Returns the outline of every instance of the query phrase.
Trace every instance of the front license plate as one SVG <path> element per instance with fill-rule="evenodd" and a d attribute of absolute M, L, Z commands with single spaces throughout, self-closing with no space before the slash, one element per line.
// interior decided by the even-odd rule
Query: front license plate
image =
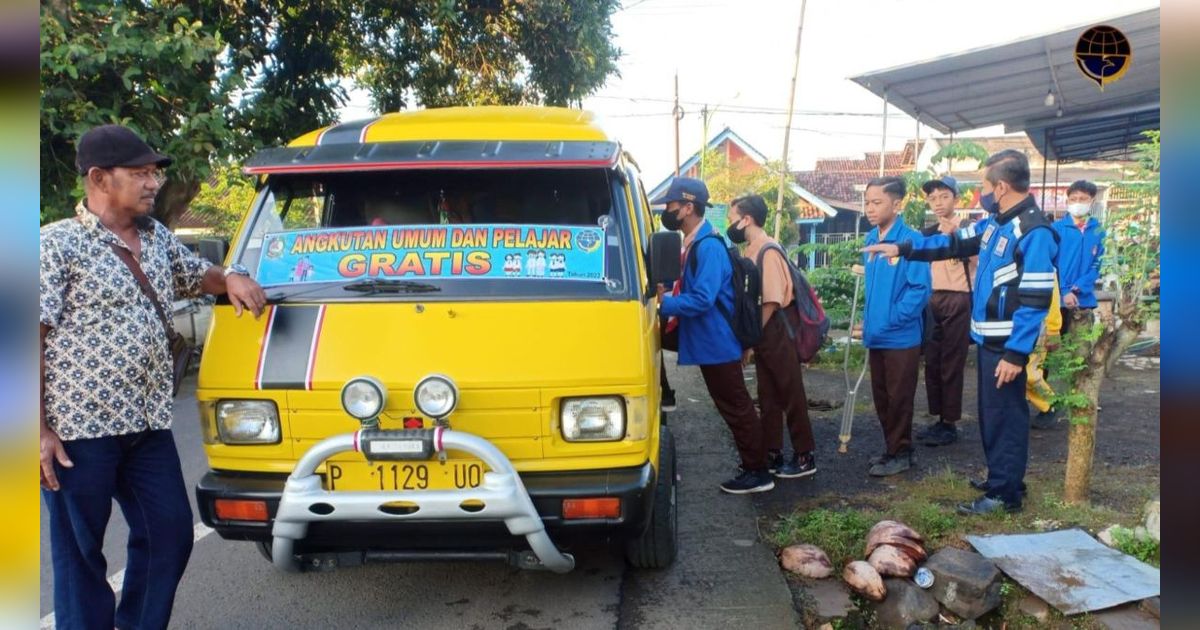
<path fill-rule="evenodd" d="M 410 462 L 327 462 L 326 489 L 333 491 L 390 491 L 413 490 L 447 490 L 473 488 L 481 485 L 484 469 L 483 464 L 477 460 L 450 460 L 445 463 L 435 462 L 426 463 Z"/>

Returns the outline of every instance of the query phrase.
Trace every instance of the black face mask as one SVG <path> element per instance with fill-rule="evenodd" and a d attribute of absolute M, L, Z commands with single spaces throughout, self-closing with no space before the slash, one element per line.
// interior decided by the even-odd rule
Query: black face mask
<path fill-rule="evenodd" d="M 746 241 L 745 227 L 739 227 L 735 224 L 729 226 L 726 231 L 726 234 L 730 241 L 736 244 L 740 244 Z"/>
<path fill-rule="evenodd" d="M 662 226 L 668 230 L 675 231 L 681 230 L 682 222 L 678 215 L 678 210 L 675 212 L 664 211 L 661 216 Z"/>

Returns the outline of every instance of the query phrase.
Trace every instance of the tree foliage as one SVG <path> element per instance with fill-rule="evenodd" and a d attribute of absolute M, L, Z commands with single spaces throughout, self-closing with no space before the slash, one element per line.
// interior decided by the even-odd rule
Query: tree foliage
<path fill-rule="evenodd" d="M 153 146 L 175 158 L 171 176 L 178 181 L 196 181 L 207 176 L 210 157 L 224 151 L 234 137 L 227 116 L 231 92 L 238 86 L 231 76 L 222 80 L 215 73 L 217 59 L 226 47 L 220 36 L 200 22 L 187 7 L 176 5 L 143 6 L 138 3 L 88 2 L 74 2 L 60 13 L 44 9 L 41 19 L 41 144 L 42 222 L 69 214 L 81 192 L 74 163 L 76 139 L 91 126 L 119 122 L 136 130 Z"/>
<path fill-rule="evenodd" d="M 1058 349 L 1049 353 L 1046 364 L 1055 379 L 1068 384 L 1051 400 L 1057 407 L 1066 411 L 1071 422 L 1064 498 L 1073 504 L 1086 501 L 1090 481 L 1101 386 L 1107 372 L 1144 329 L 1147 320 L 1159 311 L 1157 302 L 1146 299 L 1158 273 L 1160 262 L 1160 202 L 1159 193 L 1160 135 L 1158 131 L 1144 132 L 1145 141 L 1136 145 L 1140 161 L 1133 183 L 1119 183 L 1110 188 L 1110 196 L 1129 200 L 1107 209 L 1105 252 L 1101 270 L 1103 277 L 1115 279 L 1110 285 L 1111 301 L 1103 300 L 1097 309 L 1072 311 L 1071 332 L 1064 336 Z"/>
<path fill-rule="evenodd" d="M 782 217 L 783 225 L 779 239 L 784 245 L 797 242 L 799 234 L 796 224 L 798 196 L 790 187 L 785 188 L 782 216 L 776 206 L 780 178 L 781 162 L 770 161 L 763 165 L 752 162 L 741 162 L 731 163 L 725 153 L 717 150 L 706 150 L 703 161 L 705 165 L 704 180 L 709 192 L 711 203 L 726 204 L 739 197 L 750 194 L 758 194 L 764 197 L 768 208 L 766 228 L 769 233 L 773 233 L 775 222 Z"/>
<path fill-rule="evenodd" d="M 75 140 L 89 127 L 114 121 L 129 125 L 176 160 L 155 212 L 169 224 L 198 192 L 212 171 L 210 164 L 237 161 L 262 146 L 283 143 L 303 133 L 334 122 L 351 86 L 367 90 L 377 113 L 415 107 L 492 104 L 577 104 L 615 74 L 618 51 L 613 44 L 610 17 L 619 5 L 618 0 L 424 0 L 419 2 L 380 0 L 168 0 L 114 3 L 91 0 L 54 0 L 43 4 L 41 21 L 42 141 L 42 222 L 66 215 L 80 193 L 73 165 Z"/>

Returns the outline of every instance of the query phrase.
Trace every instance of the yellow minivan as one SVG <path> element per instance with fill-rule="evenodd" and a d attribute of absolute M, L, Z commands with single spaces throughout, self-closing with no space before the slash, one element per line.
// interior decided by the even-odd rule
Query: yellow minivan
<path fill-rule="evenodd" d="M 612 541 L 636 567 L 659 568 L 671 564 L 676 553 L 676 482 L 673 439 L 660 410 L 660 341 L 655 285 L 679 277 L 679 234 L 655 231 L 636 165 L 586 112 L 562 108 L 481 107 L 425 110 L 330 126 L 252 156 L 243 169 L 258 180 L 258 193 L 231 245 L 227 263 L 243 265 L 267 290 L 270 306 L 261 318 L 236 317 L 227 302 L 216 305 L 204 349 L 197 391 L 210 470 L 195 489 L 202 520 L 226 539 L 252 541 L 281 570 L 323 570 L 372 562 L 438 560 L 503 560 L 523 568 L 570 571 L 572 544 Z"/>

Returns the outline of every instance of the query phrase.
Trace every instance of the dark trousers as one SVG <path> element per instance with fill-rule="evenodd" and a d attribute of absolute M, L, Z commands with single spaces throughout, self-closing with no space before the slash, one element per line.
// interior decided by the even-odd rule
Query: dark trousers
<path fill-rule="evenodd" d="M 678 352 L 678 330 L 677 328 L 668 333 L 666 332 L 661 332 L 661 347 L 663 351 L 669 351 Z M 663 392 L 669 392 L 673 391 L 669 382 L 665 365 L 666 365 L 665 359 L 660 361 L 660 384 Z M 666 324 L 665 317 L 660 324 L 665 328 Z"/>
<path fill-rule="evenodd" d="M 996 387 L 995 371 L 1003 353 L 978 346 L 978 396 L 980 432 L 988 471 L 988 496 L 1019 504 L 1028 460 L 1029 436 L 1029 408 L 1026 396 L 1026 371 L 1021 370 L 1017 378 L 1000 388 Z"/>
<path fill-rule="evenodd" d="M 748 471 L 759 471 L 767 469 L 767 459 L 762 421 L 755 408 L 745 383 L 741 360 L 727 363 L 699 366 L 708 391 L 718 411 L 731 430 L 742 464 L 742 468 Z"/>
<path fill-rule="evenodd" d="M 780 452 L 783 448 L 783 426 L 785 418 L 794 453 L 807 453 L 816 449 L 808 412 L 801 365 L 796 350 L 795 342 L 788 337 L 783 312 L 776 311 L 764 328 L 762 341 L 754 349 L 757 378 L 757 388 L 764 432 L 765 445 L 768 452 Z"/>
<path fill-rule="evenodd" d="M 924 344 L 925 368 L 925 382 L 930 415 L 939 416 L 942 421 L 953 423 L 961 419 L 962 409 L 964 369 L 970 344 L 971 294 L 966 292 L 948 291 L 934 291 L 930 300 L 930 307 L 934 324 L 929 340 Z"/>
<path fill-rule="evenodd" d="M 61 488 L 57 491 L 42 490 L 49 511 L 54 585 L 55 622 L 59 629 L 146 629 L 167 628 L 176 591 L 193 547 L 192 514 L 171 430 L 156 430 L 121 436 L 67 441 L 62 443 L 74 467 L 56 466 Z M 101 550 L 115 497 L 130 529 L 120 607 L 115 606 L 115 596 L 107 581 L 108 566 Z"/>
<path fill-rule="evenodd" d="M 883 430 L 888 456 L 911 450 L 914 402 L 920 359 L 921 346 L 905 349 L 870 349 L 869 356 L 872 390 L 875 407 Z"/>

